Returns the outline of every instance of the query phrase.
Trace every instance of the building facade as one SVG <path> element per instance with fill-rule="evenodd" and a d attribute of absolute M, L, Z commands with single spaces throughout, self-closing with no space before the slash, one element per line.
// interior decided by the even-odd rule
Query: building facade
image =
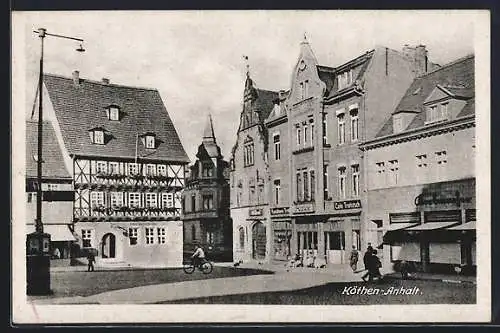
<path fill-rule="evenodd" d="M 50 251 L 53 259 L 64 259 L 68 265 L 71 254 L 72 245 L 76 240 L 72 233 L 73 207 L 73 200 L 74 194 L 71 175 L 64 166 L 63 157 L 58 145 L 54 130 L 50 122 L 44 122 L 43 127 L 43 143 L 42 192 L 42 214 L 41 218 L 45 232 L 51 234 Z M 38 138 L 38 122 L 26 121 L 26 204 L 27 234 L 35 232 L 37 184 Z"/>
<path fill-rule="evenodd" d="M 282 130 L 287 142 L 287 155 L 280 158 L 287 162 L 288 177 L 279 180 L 281 188 L 287 188 L 288 204 L 279 204 L 288 208 L 289 224 L 277 223 L 276 234 L 283 234 L 283 227 L 290 236 L 290 253 L 314 257 L 319 264 L 346 263 L 352 246 L 360 249 L 366 242 L 364 238 L 365 181 L 363 165 L 363 153 L 358 145 L 374 135 L 397 104 L 414 78 L 436 66 L 427 60 L 427 52 L 424 46 L 412 47 L 406 46 L 401 52 L 382 47 L 377 48 L 336 67 L 323 66 L 319 64 L 307 40 L 301 43 L 300 55 L 292 73 L 290 90 L 279 104 L 286 114 L 275 120 L 269 119 L 268 141 L 272 143 L 274 132 Z M 271 174 L 272 180 L 282 177 Z M 285 166 L 277 166 L 274 170 Z"/>
<path fill-rule="evenodd" d="M 79 254 L 83 255 L 89 251 L 97 252 L 97 265 L 156 266 L 165 267 L 182 265 L 181 191 L 184 187 L 184 168 L 189 161 L 166 109 L 157 90 L 124 86 L 112 84 L 106 79 L 100 82 L 80 78 L 76 70 L 70 78 L 49 74 L 44 75 L 44 110 L 55 131 L 66 169 L 71 174 L 75 192 L 73 204 L 73 226 L 79 248 Z"/>
<path fill-rule="evenodd" d="M 193 253 L 195 244 L 201 244 L 210 260 L 229 262 L 233 260 L 232 255 L 233 248 L 232 239 L 232 223 L 229 210 L 229 163 L 223 159 L 220 148 L 217 144 L 213 128 L 212 119 L 209 115 L 203 134 L 202 144 L 198 148 L 197 159 L 190 169 L 189 175 L 186 176 L 186 184 L 182 195 L 183 211 L 183 223 L 184 257 L 186 258 Z"/>
<path fill-rule="evenodd" d="M 273 108 L 278 99 L 278 93 L 256 88 L 248 72 L 244 92 L 243 104 L 236 142 L 232 149 L 231 160 L 230 184 L 231 200 L 230 209 L 233 222 L 233 255 L 235 261 L 266 261 L 270 260 L 271 242 L 271 233 L 268 186 L 269 182 L 269 168 L 267 155 L 269 143 L 267 131 L 264 122 Z"/>
<path fill-rule="evenodd" d="M 468 56 L 415 79 L 393 112 L 375 138 L 367 142 L 364 146 L 368 176 L 367 219 L 379 227 L 367 232 L 372 244 L 383 244 L 384 267 L 391 267 L 403 260 L 413 263 L 420 270 L 427 271 L 454 272 L 454 266 L 462 266 L 465 271 L 474 272 L 476 263 L 475 246 L 476 201 L 475 196 L 475 123 L 474 92 L 474 56 Z"/>

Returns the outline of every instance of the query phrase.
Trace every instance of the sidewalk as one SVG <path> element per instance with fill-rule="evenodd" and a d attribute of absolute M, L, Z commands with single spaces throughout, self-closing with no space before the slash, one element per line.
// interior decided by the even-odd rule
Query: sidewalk
<path fill-rule="evenodd" d="M 438 281 L 448 283 L 465 283 L 476 284 L 476 276 L 453 275 L 449 274 L 443 274 L 427 273 L 419 272 L 413 274 L 408 280 L 413 280 Z M 400 272 L 394 272 L 383 275 L 386 277 L 392 279 L 402 279 Z"/>

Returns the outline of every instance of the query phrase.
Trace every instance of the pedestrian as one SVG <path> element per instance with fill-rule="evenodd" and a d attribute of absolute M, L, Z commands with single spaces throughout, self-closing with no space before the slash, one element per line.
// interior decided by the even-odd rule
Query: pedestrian
<path fill-rule="evenodd" d="M 362 277 L 363 280 L 366 281 L 366 277 L 369 277 L 370 282 L 371 281 L 370 276 L 370 272 L 373 272 L 372 266 L 373 262 L 372 254 L 374 250 L 370 243 L 368 243 L 367 249 L 364 254 L 363 258 L 364 268 L 366 272 Z"/>
<path fill-rule="evenodd" d="M 93 252 L 94 251 L 89 251 L 87 258 L 88 260 L 88 271 L 94 271 L 94 268 L 95 256 Z"/>
<path fill-rule="evenodd" d="M 356 273 L 358 260 L 359 258 L 359 254 L 356 248 L 353 244 L 352 249 L 350 256 L 350 266 L 354 273 L 355 271 Z"/>
<path fill-rule="evenodd" d="M 383 278 L 381 273 L 380 270 L 381 266 L 382 268 L 382 264 L 380 260 L 377 255 L 377 250 L 373 250 L 372 255 L 372 265 L 371 263 L 372 272 L 370 275 L 371 280 L 373 280 L 373 278 L 378 278 L 376 279 L 381 280 Z"/>

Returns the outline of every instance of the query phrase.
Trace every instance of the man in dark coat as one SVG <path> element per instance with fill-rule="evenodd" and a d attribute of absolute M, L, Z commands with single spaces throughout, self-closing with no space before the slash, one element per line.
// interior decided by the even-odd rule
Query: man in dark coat
<path fill-rule="evenodd" d="M 89 251 L 87 258 L 88 260 L 88 271 L 94 271 L 94 268 L 95 256 L 93 252 L 94 251 Z"/>
<path fill-rule="evenodd" d="M 366 252 L 364 253 L 363 260 L 365 270 L 367 270 L 367 271 L 362 277 L 362 278 L 365 282 L 367 280 L 365 280 L 367 276 L 370 276 L 370 273 L 372 261 L 373 246 L 372 248 L 371 243 L 368 243 L 368 246 Z"/>

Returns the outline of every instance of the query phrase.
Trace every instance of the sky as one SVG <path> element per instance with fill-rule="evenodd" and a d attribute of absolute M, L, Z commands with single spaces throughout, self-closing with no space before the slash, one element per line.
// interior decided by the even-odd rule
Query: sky
<path fill-rule="evenodd" d="M 39 68 L 40 42 L 33 30 L 43 27 L 50 33 L 65 35 L 84 39 L 85 53 L 76 52 L 77 42 L 55 38 L 45 38 L 44 72 L 71 77 L 72 71 L 79 70 L 82 79 L 99 80 L 105 77 L 115 84 L 153 88 L 158 90 L 189 157 L 193 163 L 200 142 L 208 113 L 212 115 L 216 137 L 226 159 L 230 158 L 230 151 L 235 142 L 242 104 L 246 67 L 243 55 L 248 56 L 251 76 L 258 88 L 272 90 L 289 89 L 292 70 L 298 60 L 300 43 L 305 33 L 320 65 L 335 67 L 379 45 L 399 50 L 406 44 L 413 45 L 423 44 L 428 48 L 430 62 L 444 64 L 474 52 L 474 23 L 478 18 L 470 11 L 335 11 L 317 10 L 313 11 L 147 11 L 140 12 L 128 11 L 30 12 L 13 12 L 13 61 L 25 70 L 25 115 L 29 117 L 35 96 Z"/>

